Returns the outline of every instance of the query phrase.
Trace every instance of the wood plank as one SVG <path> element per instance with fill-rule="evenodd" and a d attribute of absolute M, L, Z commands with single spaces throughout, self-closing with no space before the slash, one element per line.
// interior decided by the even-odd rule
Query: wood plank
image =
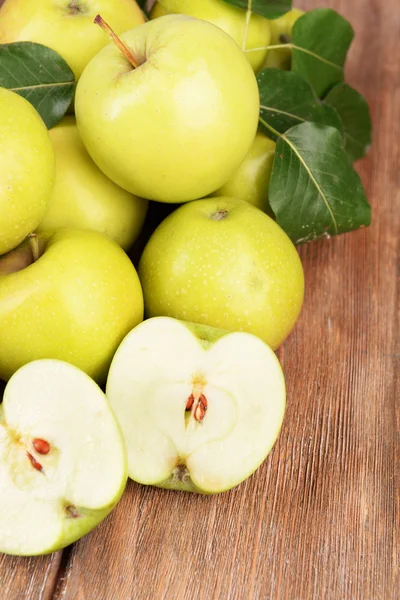
<path fill-rule="evenodd" d="M 287 380 L 288 410 L 280 439 L 264 465 L 251 479 L 232 491 L 216 497 L 204 497 L 141 487 L 132 483 L 114 513 L 90 535 L 64 553 L 62 563 L 60 555 L 36 559 L 1 558 L 0 571 L 1 596 L 9 600 L 49 598 L 72 600 L 203 600 L 215 599 L 245 600 L 396 600 L 399 587 L 399 433 L 400 429 L 399 388 L 399 296 L 398 291 L 400 187 L 400 69 L 398 49 L 400 14 L 397 1 L 363 0 L 305 0 L 297 5 L 307 8 L 330 5 L 352 21 L 357 33 L 348 68 L 348 81 L 366 95 L 371 105 L 376 134 L 371 154 L 358 166 L 373 208 L 372 228 L 303 246 L 300 251 L 306 275 L 306 297 L 302 318 L 280 353 Z"/>

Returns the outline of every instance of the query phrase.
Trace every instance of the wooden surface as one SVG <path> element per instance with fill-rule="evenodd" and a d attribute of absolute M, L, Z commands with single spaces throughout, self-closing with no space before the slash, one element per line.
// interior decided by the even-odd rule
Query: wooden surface
<path fill-rule="evenodd" d="M 39 599 L 96 600 L 210 600 L 394 600 L 400 598 L 399 563 L 399 482 L 400 360 L 398 311 L 400 194 L 400 11 L 398 0 L 304 0 L 298 5 L 308 9 L 323 5 L 337 9 L 354 23 L 357 35 L 348 64 L 348 81 L 366 95 L 371 105 L 375 134 L 372 152 L 358 167 L 373 207 L 373 224 L 369 229 L 310 244 L 300 249 L 306 275 L 306 298 L 301 320 L 280 352 L 287 381 L 288 409 L 280 439 L 265 463 L 253 477 L 235 490 L 213 498 L 144 488 L 131 483 L 115 512 L 94 532 L 64 552 L 36 559 L 0 557 L 0 597 L 5 600 Z"/>

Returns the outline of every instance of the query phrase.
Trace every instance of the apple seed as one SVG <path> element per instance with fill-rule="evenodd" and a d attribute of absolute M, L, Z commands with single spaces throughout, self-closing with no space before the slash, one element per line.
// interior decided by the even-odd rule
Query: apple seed
<path fill-rule="evenodd" d="M 47 441 L 40 438 L 37 438 L 33 439 L 32 444 L 35 450 L 40 454 L 47 455 L 50 451 L 50 445 Z"/>
<path fill-rule="evenodd" d="M 31 453 L 27 451 L 26 453 L 34 469 L 44 474 L 44 471 L 42 466 L 35 458 Z"/>

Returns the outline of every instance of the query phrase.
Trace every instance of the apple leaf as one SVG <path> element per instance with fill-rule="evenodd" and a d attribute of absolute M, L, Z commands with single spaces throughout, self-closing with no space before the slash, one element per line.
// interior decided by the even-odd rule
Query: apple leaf
<path fill-rule="evenodd" d="M 264 16 L 265 18 L 272 19 L 279 17 L 291 10 L 292 6 L 292 0 L 223 0 L 233 6 Z"/>
<path fill-rule="evenodd" d="M 257 77 L 260 95 L 260 122 L 265 132 L 271 139 L 276 140 L 276 132 L 283 133 L 294 126 L 307 121 L 317 122 L 323 125 L 327 125 L 337 128 L 343 136 L 344 128 L 338 113 L 334 108 L 323 103 L 317 98 L 309 84 L 301 76 L 296 73 L 273 68 L 269 68 L 260 72 Z M 265 124 L 271 125 L 272 129 L 268 128 Z"/>
<path fill-rule="evenodd" d="M 63 58 L 53 50 L 43 45 L 30 42 L 18 42 L 0 45 L 0 86 L 12 90 L 27 99 L 36 109 L 49 129 L 57 124 L 65 114 L 72 100 L 75 87 L 74 74 Z"/>
<path fill-rule="evenodd" d="M 346 84 L 342 83 L 334 87 L 329 93 L 324 100 L 327 105 L 334 107 L 340 116 L 344 127 L 344 131 L 345 147 L 352 161 L 356 161 L 366 155 L 372 140 L 372 125 L 368 103 L 360 93 Z"/>
<path fill-rule="evenodd" d="M 354 168 L 344 148 L 341 136 L 337 129 L 308 122 L 293 127 L 278 139 L 269 190 L 269 201 L 278 223 L 295 243 L 301 243 L 322 237 L 328 237 L 360 228 L 370 224 L 370 209 L 361 180 Z"/>
<path fill-rule="evenodd" d="M 295 22 L 292 32 L 292 71 L 301 75 L 310 83 L 318 97 L 324 96 L 332 86 L 343 81 L 344 77 L 344 66 L 348 50 L 353 39 L 354 32 L 350 23 L 335 11 L 331 9 L 320 8 L 308 12 L 302 16 Z"/>

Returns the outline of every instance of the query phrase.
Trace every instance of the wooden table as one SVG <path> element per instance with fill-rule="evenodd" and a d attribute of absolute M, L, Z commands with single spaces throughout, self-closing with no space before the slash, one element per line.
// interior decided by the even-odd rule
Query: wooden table
<path fill-rule="evenodd" d="M 65 551 L 39 559 L 0 557 L 0 596 L 2 600 L 48 599 L 87 600 L 313 600 L 394 600 L 400 597 L 399 564 L 399 492 L 400 356 L 398 319 L 399 315 L 400 131 L 400 7 L 397 0 L 302 0 L 300 7 L 332 6 L 352 21 L 357 33 L 348 64 L 348 81 L 369 98 L 376 133 L 371 153 L 358 167 L 373 208 L 373 224 L 369 229 L 310 244 L 299 249 L 306 273 L 306 296 L 302 316 L 296 328 L 279 353 L 286 376 L 288 396 L 287 416 L 278 443 L 262 467 L 252 478 L 233 491 L 212 498 L 141 487 L 132 483 L 114 513 L 94 532 Z"/>

